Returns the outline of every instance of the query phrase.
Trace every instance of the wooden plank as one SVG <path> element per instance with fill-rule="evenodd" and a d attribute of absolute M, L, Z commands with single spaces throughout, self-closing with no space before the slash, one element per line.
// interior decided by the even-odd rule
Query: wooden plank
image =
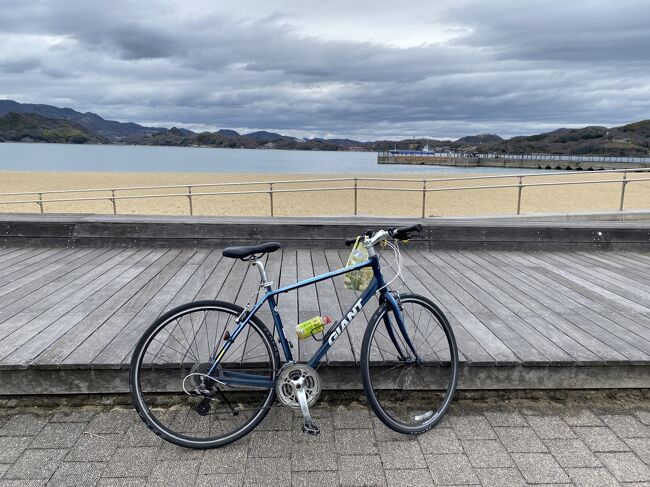
<path fill-rule="evenodd" d="M 208 353 L 209 344 L 195 339 L 198 332 L 205 328 L 204 323 L 195 323 L 191 314 L 184 324 L 177 322 L 175 326 L 167 327 L 159 332 L 154 343 L 149 346 L 149 353 L 154 357 L 159 357 L 163 363 L 172 363 L 170 353 L 178 347 L 172 346 L 172 342 L 178 343 L 182 342 L 186 350 L 190 348 L 195 349 L 197 358 L 203 352 Z M 186 267 L 194 268 L 194 271 L 172 300 L 168 303 L 163 313 L 184 304 L 195 301 L 197 294 L 213 271 L 221 257 L 220 252 L 202 249 L 198 251 L 187 263 Z M 192 326 L 192 336 L 187 335 L 189 328 L 185 325 Z M 204 350 L 198 351 L 199 342 L 204 345 Z M 130 353 L 124 360 L 130 362 Z"/>
<path fill-rule="evenodd" d="M 647 271 L 642 271 L 637 274 L 636 269 L 628 266 L 623 273 L 619 267 L 615 267 L 606 262 L 598 261 L 596 257 L 592 258 L 586 258 L 575 253 L 557 253 L 556 257 L 571 262 L 579 268 L 599 278 L 616 284 L 621 287 L 628 286 L 646 291 L 645 295 L 650 297 L 650 278 Z"/>
<path fill-rule="evenodd" d="M 520 361 L 527 365 L 548 365 L 552 363 L 569 362 L 573 359 L 528 321 L 531 311 L 524 307 L 513 309 L 507 305 L 512 303 L 512 298 L 496 286 L 492 280 L 487 282 L 472 268 L 466 263 L 463 269 L 459 270 L 454 264 L 451 253 L 438 252 L 436 255 L 447 265 L 438 265 L 442 272 L 437 276 L 441 278 L 445 274 L 449 277 L 445 285 L 463 304 L 489 328 L 518 356 Z"/>
<path fill-rule="evenodd" d="M 232 270 L 235 261 L 232 259 L 222 257 L 211 274 L 206 280 L 196 296 L 196 300 L 216 300 L 228 276 Z M 221 253 L 221 248 L 216 251 Z"/>
<path fill-rule="evenodd" d="M 598 257 L 606 256 L 606 260 L 612 263 L 612 265 L 618 265 L 624 272 L 628 272 L 632 271 L 640 275 L 647 275 L 650 271 L 650 262 L 645 262 L 636 260 L 623 253 L 610 251 L 611 252 L 602 252 L 598 253 Z M 578 252 L 578 254 L 588 258 L 590 254 L 586 253 Z"/>
<path fill-rule="evenodd" d="M 630 259 L 643 263 L 650 264 L 650 255 L 646 253 L 642 252 L 620 251 L 615 251 L 616 254 L 625 256 Z"/>
<path fill-rule="evenodd" d="M 65 301 L 93 280 L 97 276 L 109 269 L 114 265 L 135 252 L 135 250 L 115 250 L 106 252 L 73 271 L 32 293 L 10 304 L 0 311 L 0 338 L 3 338 L 34 318 L 49 310 L 53 307 Z"/>
<path fill-rule="evenodd" d="M 0 247 L 0 261 L 1 261 L 9 256 L 8 255 L 12 253 L 20 250 L 26 247 L 21 247 L 11 246 L 9 247 Z"/>
<path fill-rule="evenodd" d="M 66 261 L 66 265 L 45 274 L 38 279 L 20 287 L 0 297 L 0 322 L 16 313 L 10 314 L 9 309 L 10 305 L 15 305 L 14 307 L 17 312 L 25 308 L 21 303 L 27 305 L 37 302 L 44 297 L 53 292 L 63 287 L 68 283 L 73 281 L 76 276 L 83 275 L 83 271 L 78 270 L 82 267 L 92 263 L 97 264 L 119 253 L 120 249 L 94 249 L 92 251 L 76 257 L 73 261 Z"/>
<path fill-rule="evenodd" d="M 205 275 L 209 275 L 212 269 L 212 261 L 206 265 L 206 261 L 212 251 L 205 249 L 198 249 L 187 262 L 183 265 L 183 271 L 188 275 L 187 279 L 173 297 L 164 307 L 159 314 L 159 316 L 179 306 L 193 301 L 198 291 L 204 283 Z M 162 330 L 158 336 L 159 344 L 165 344 L 168 338 L 174 339 L 174 334 L 169 332 L 175 329 L 166 327 L 166 330 Z M 123 358 L 123 365 L 128 366 L 131 359 L 132 347 Z M 157 352 L 156 347 L 152 345 L 154 354 Z M 212 258 L 219 258 L 218 254 Z"/>
<path fill-rule="evenodd" d="M 145 285 L 132 295 L 124 305 L 120 307 L 118 311 L 105 321 L 94 331 L 73 351 L 62 360 L 59 365 L 63 368 L 72 368 L 76 367 L 89 368 L 93 359 L 128 326 L 138 328 L 143 331 L 145 326 L 149 326 L 157 315 L 142 313 L 143 309 L 160 290 L 165 286 L 190 258 L 193 254 L 192 250 L 181 251 L 177 249 L 172 249 L 166 254 L 165 259 L 171 259 Z M 137 331 L 131 335 L 137 340 Z"/>
<path fill-rule="evenodd" d="M 649 336 L 648 331 L 649 322 L 647 317 L 642 314 L 634 313 L 635 317 L 629 313 L 629 310 L 625 310 L 625 315 L 611 312 L 611 310 L 605 309 L 603 315 L 608 317 L 603 323 L 603 319 L 594 320 L 594 322 L 611 331 L 609 321 L 616 323 L 617 327 L 621 327 L 624 329 L 623 334 L 628 330 L 636 335 L 628 337 L 631 344 L 638 344 L 638 339 L 647 340 Z M 646 300 L 641 303 L 645 304 L 650 304 L 650 291 Z M 632 269 L 628 266 L 625 273 L 630 276 Z M 589 261 L 585 258 L 580 260 L 589 266 Z M 594 271 L 598 272 L 599 267 L 594 267 Z M 592 311 L 591 305 L 587 310 Z"/>
<path fill-rule="evenodd" d="M 625 292 L 614 286 L 610 286 L 594 277 L 584 273 L 580 272 L 575 269 L 567 269 L 548 257 L 547 253 L 540 253 L 535 255 L 535 260 L 548 270 L 577 284 L 588 290 L 601 296 L 601 299 L 606 299 L 620 304 L 631 310 L 641 313 L 646 313 L 650 312 L 650 308 L 625 297 Z M 641 295 L 642 298 L 646 296 Z"/>
<path fill-rule="evenodd" d="M 416 281 L 426 288 L 429 296 L 433 297 L 435 302 L 440 304 L 451 324 L 459 347 L 466 362 L 477 365 L 492 365 L 499 361 L 511 363 L 516 360 L 514 354 L 505 348 L 492 333 L 449 292 L 433 277 L 438 273 L 438 269 L 427 259 L 423 259 L 419 253 L 403 251 L 404 267 L 403 271 L 410 288 L 417 292 L 415 284 L 410 284 Z M 498 348 L 499 353 L 495 352 L 496 358 L 488 349 Z"/>
<path fill-rule="evenodd" d="M 531 284 L 532 279 L 527 275 L 525 280 L 521 269 L 518 274 L 507 274 L 505 265 L 498 266 L 487 260 L 483 254 L 466 253 L 464 257 L 481 264 L 476 270 L 495 286 L 499 286 L 512 296 L 514 302 L 525 303 L 535 315 L 540 316 L 546 324 L 538 329 L 542 332 L 546 330 L 553 332 L 552 336 L 565 351 L 573 356 L 578 364 L 588 364 L 606 361 L 625 361 L 625 357 L 607 343 L 599 333 L 594 333 L 593 324 L 583 317 L 579 316 L 556 299 L 546 296 L 543 289 L 536 288 Z M 561 334 L 554 333 L 557 329 Z M 463 265 L 463 260 L 459 259 Z"/>
<path fill-rule="evenodd" d="M 298 323 L 312 318 L 321 314 L 315 287 L 312 285 L 303 287 L 298 290 Z M 314 277 L 313 265 L 309 249 L 297 249 L 297 272 L 299 281 Z M 303 340 L 298 342 L 300 362 L 305 362 L 309 360 L 318 348 L 318 344 L 313 340 Z"/>
<path fill-rule="evenodd" d="M 25 268 L 18 272 L 4 276 L 0 281 L 0 297 L 5 295 L 36 281 L 42 283 L 51 272 L 58 270 L 72 262 L 78 258 L 90 253 L 93 249 L 88 248 L 84 249 L 78 249 L 70 250 L 53 255 L 45 261 L 35 263 Z"/>
<path fill-rule="evenodd" d="M 319 282 L 315 286 L 321 316 L 330 316 L 333 320 L 337 320 L 347 309 L 343 309 L 339 301 L 335 285 L 340 283 L 329 279 Z M 337 340 L 327 353 L 327 363 L 353 364 L 359 360 L 360 355 L 353 352 L 351 339 L 348 330 L 353 327 L 357 330 L 361 322 L 360 318 L 354 320 L 352 325 L 346 329 L 344 336 Z M 331 270 L 322 249 L 312 249 L 311 252 L 314 274 L 319 275 L 327 273 Z M 327 330 L 332 325 L 325 325 Z M 320 346 L 319 342 L 316 346 Z"/>
<path fill-rule="evenodd" d="M 454 291 L 448 288 L 449 282 L 445 283 L 444 278 L 444 271 L 448 269 L 448 264 L 440 258 L 443 252 L 430 252 L 425 251 L 417 253 L 431 264 L 435 264 L 435 272 L 432 273 L 430 278 L 438 282 L 449 293 L 454 296 L 455 301 L 461 304 L 459 310 L 463 309 L 464 319 L 470 326 L 465 326 L 468 330 L 491 356 L 493 356 L 498 363 L 513 364 L 518 362 L 516 355 L 490 328 L 487 324 L 483 322 L 481 317 L 477 316 L 468 309 L 463 300 L 456 297 Z"/>
<path fill-rule="evenodd" d="M 234 261 L 233 266 L 224 283 L 217 297 L 220 300 L 235 303 L 239 294 L 249 268 L 249 264 L 237 259 L 230 259 Z M 239 303 L 243 305 L 244 303 Z"/>
<path fill-rule="evenodd" d="M 434 296 L 431 292 L 412 271 L 414 259 L 412 253 L 402 251 L 404 259 L 403 276 L 404 282 L 396 287 L 395 290 L 402 294 L 411 293 L 422 295 L 432 300 L 438 306 L 449 321 L 456 337 L 457 342 L 463 341 L 463 348 L 472 350 L 475 356 L 485 356 L 491 358 L 493 364 L 493 359 L 463 327 L 451 310 L 446 307 L 446 303 L 441 300 L 439 296 Z M 463 363 L 472 361 L 464 355 L 459 344 L 459 361 Z M 422 276 L 427 275 L 427 282 L 429 279 L 428 274 L 423 273 Z"/>
<path fill-rule="evenodd" d="M 163 311 L 164 313 L 178 306 L 194 301 L 198 292 L 203 285 L 206 279 L 214 269 L 216 264 L 221 257 L 219 252 L 203 249 L 196 252 L 184 266 L 190 271 L 193 270 L 189 278 L 173 298 L 167 305 Z M 161 331 L 158 336 L 156 344 L 151 345 L 153 355 L 157 354 L 158 350 L 157 346 L 163 346 L 171 340 L 180 338 L 174 335 L 171 328 L 166 327 L 166 329 Z M 129 353 L 124 359 L 124 363 L 128 364 L 131 358 Z M 179 332 L 184 330 L 176 330 Z"/>
<path fill-rule="evenodd" d="M 183 252 L 187 257 L 182 266 L 163 286 L 135 317 L 120 332 L 91 362 L 91 367 L 121 367 L 124 362 L 147 327 L 160 315 L 170 302 L 191 276 L 197 267 L 185 265 L 195 256 L 196 251 L 189 251 L 189 256 Z"/>
<path fill-rule="evenodd" d="M 295 326 L 298 322 L 298 292 L 294 290 L 277 296 L 278 310 L 282 321 L 285 334 L 290 345 L 294 360 L 300 361 L 298 340 L 295 331 Z M 297 282 L 297 255 L 295 249 L 282 249 L 282 267 L 279 282 L 279 287 L 283 287 Z"/>
<path fill-rule="evenodd" d="M 113 274 L 124 271 L 123 267 L 115 267 L 124 261 L 128 262 L 135 253 L 137 260 L 143 257 L 142 253 L 134 249 L 122 251 L 93 269 L 88 269 L 86 273 L 67 286 L 60 293 L 53 293 L 39 303 L 39 306 L 33 306 L 27 311 L 22 311 L 2 324 L 0 348 L 0 357 L 4 357 L 18 346 L 25 342 L 44 327 L 50 324 L 90 297 L 96 291 L 113 278 Z"/>
<path fill-rule="evenodd" d="M 0 272 L 0 290 L 3 285 L 16 279 L 17 277 L 24 276 L 32 270 L 40 268 L 51 262 L 62 258 L 67 253 L 66 249 L 56 248 L 51 248 L 40 254 L 36 255 L 4 268 Z"/>
<path fill-rule="evenodd" d="M 591 299 L 554 281 L 532 269 L 526 267 L 526 279 L 520 281 L 518 288 L 531 287 L 530 294 L 535 296 L 547 306 L 579 327 L 594 336 L 631 360 L 646 360 L 642 357 L 650 351 L 643 336 L 647 331 L 647 326 L 639 325 L 627 319 L 621 319 L 609 312 L 607 307 L 601 305 L 597 299 Z M 513 279 L 517 278 L 516 273 L 512 271 Z M 509 257 L 518 260 L 519 256 Z M 642 354 L 638 353 L 634 350 L 640 350 Z"/>
<path fill-rule="evenodd" d="M 65 304 L 70 306 L 77 302 L 76 306 L 57 318 L 50 317 L 45 314 L 30 322 L 19 331 L 20 340 L 9 338 L 17 348 L 11 353 L 5 356 L 0 363 L 20 366 L 29 364 L 37 356 L 55 341 L 70 329 L 93 313 L 100 314 L 96 311 L 117 292 L 151 264 L 160 254 L 153 254 L 152 249 L 143 249 L 136 252 L 116 266 L 104 273 L 75 295 L 74 301 Z"/>
<path fill-rule="evenodd" d="M 620 342 L 618 338 L 623 338 L 627 343 L 647 354 L 650 350 L 648 343 L 648 329 L 650 322 L 645 316 L 636 313 L 627 317 L 612 311 L 608 305 L 603 305 L 597 294 L 590 296 L 585 296 L 572 288 L 570 282 L 565 282 L 563 288 L 558 289 L 559 284 L 542 275 L 540 276 L 534 276 L 537 281 L 543 281 L 544 285 L 541 289 L 542 293 L 548 296 L 549 301 L 548 305 L 553 306 L 561 303 L 565 307 L 559 311 L 564 315 L 573 315 L 577 313 L 587 318 L 595 331 L 601 330 L 605 333 L 604 338 L 609 344 L 610 338 L 609 333 L 614 334 L 613 343 L 619 351 L 628 349 L 624 343 Z M 589 292 L 583 288 L 577 288 L 583 293 Z M 533 276 L 529 276 L 529 282 L 534 283 Z"/>
<path fill-rule="evenodd" d="M 189 261 L 184 266 L 190 274 L 189 278 L 173 298 L 167 305 L 163 311 L 163 313 L 180 305 L 190 302 L 195 301 L 198 293 L 214 269 L 221 258 L 220 252 L 208 249 L 198 249 Z"/>
<path fill-rule="evenodd" d="M 24 247 L 25 248 L 20 248 L 6 257 L 0 260 L 0 271 L 10 266 L 32 257 L 36 256 L 48 250 L 46 248 Z"/>
<path fill-rule="evenodd" d="M 420 252 L 421 257 L 436 265 L 435 279 L 460 301 L 467 310 L 505 347 L 516 356 L 519 362 L 541 365 L 548 365 L 555 351 L 523 320 L 514 312 L 503 305 L 503 294 L 498 294 L 498 299 L 494 299 L 495 290 L 491 288 L 491 295 L 481 289 L 480 278 L 472 273 L 471 269 L 463 269 L 463 272 L 458 272 L 450 255 L 442 251 L 432 252 Z M 509 326 L 510 322 L 525 328 L 528 334 L 529 341 L 536 338 L 541 352 L 537 349 L 519 333 Z M 482 305 L 481 301 L 486 301 L 489 305 L 489 309 Z M 492 350 L 488 349 L 493 356 Z"/>
<path fill-rule="evenodd" d="M 105 322 L 111 318 L 124 304 L 136 294 L 171 261 L 177 253 L 170 250 L 156 250 L 147 258 L 152 260 L 151 264 L 101 306 L 73 327 L 32 361 L 33 365 L 46 366 L 57 366 L 101 326 Z"/>

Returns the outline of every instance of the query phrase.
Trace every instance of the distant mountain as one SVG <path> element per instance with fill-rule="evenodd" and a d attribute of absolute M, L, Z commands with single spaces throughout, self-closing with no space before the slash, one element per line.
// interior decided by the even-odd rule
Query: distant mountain
<path fill-rule="evenodd" d="M 136 135 L 146 135 L 167 130 L 163 128 L 146 127 L 133 123 L 126 123 L 104 119 L 98 115 L 90 112 L 84 113 L 78 112 L 70 108 L 61 108 L 49 105 L 37 104 L 25 104 L 10 100 L 0 100 L 0 116 L 4 115 L 11 112 L 16 113 L 33 113 L 47 118 L 68 120 L 76 123 L 84 127 L 94 133 L 111 141 L 116 142 L 128 137 Z"/>
<path fill-rule="evenodd" d="M 480 135 L 467 136 L 460 138 L 456 141 L 457 144 L 468 145 L 473 145 L 477 146 L 490 143 L 497 143 L 504 140 L 504 139 L 497 135 L 493 134 L 478 134 Z"/>
<path fill-rule="evenodd" d="M 11 112 L 0 117 L 0 142 L 37 142 L 82 144 L 87 143 L 104 144 L 109 142 L 106 138 L 93 133 L 81 125 L 67 120 L 47 118 L 33 113 L 15 113 Z"/>
<path fill-rule="evenodd" d="M 216 133 L 222 135 L 230 137 L 237 137 L 241 135 L 237 132 L 233 130 L 225 129 L 221 129 L 216 132 Z"/>
<path fill-rule="evenodd" d="M 386 151 L 394 149 L 405 150 L 421 150 L 428 146 L 430 150 L 513 153 L 590 154 L 631 156 L 650 156 L 650 119 L 613 128 L 594 126 L 577 129 L 560 128 L 550 132 L 535 135 L 514 137 L 506 140 L 495 134 L 481 134 L 462 137 L 455 141 L 420 138 L 363 142 L 343 138 L 331 139 L 318 138 L 302 139 L 267 131 L 258 131 L 243 135 L 231 129 L 221 129 L 215 132 L 196 133 L 184 128 L 165 129 L 107 120 L 94 113 L 81 113 L 72 109 L 39 104 L 22 104 L 12 100 L 0 100 L 0 141 L 88 143 L 115 143 L 141 145 L 235 148 L 252 148 L 331 151 L 350 150 Z"/>
<path fill-rule="evenodd" d="M 246 134 L 243 136 L 262 142 L 276 142 L 282 140 L 299 140 L 293 137 L 285 136 L 280 134 L 264 131 L 258 131 L 252 133 Z"/>
<path fill-rule="evenodd" d="M 481 150 L 505 153 L 541 153 L 564 154 L 592 154 L 616 156 L 648 156 L 650 152 L 650 120 L 643 121 L 622 126 L 609 128 L 598 126 L 591 126 L 578 129 L 560 129 L 550 132 L 536 135 L 515 137 L 493 144 L 488 144 L 481 146 Z"/>

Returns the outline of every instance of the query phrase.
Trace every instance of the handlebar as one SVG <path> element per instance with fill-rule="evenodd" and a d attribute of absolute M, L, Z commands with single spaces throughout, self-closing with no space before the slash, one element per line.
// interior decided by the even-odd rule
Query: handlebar
<path fill-rule="evenodd" d="M 415 224 L 409 226 L 399 227 L 388 231 L 380 230 L 371 235 L 373 236 L 367 235 L 372 245 L 373 245 L 378 241 L 383 239 L 387 236 L 391 236 L 396 240 L 408 240 L 410 237 L 410 233 L 415 232 L 420 233 L 423 229 L 422 224 Z M 355 237 L 353 238 L 349 238 L 345 240 L 345 245 L 349 246 L 355 243 L 359 237 Z"/>
<path fill-rule="evenodd" d="M 394 238 L 400 240 L 407 240 L 410 236 L 409 234 L 412 232 L 420 233 L 423 228 L 421 224 L 417 224 L 409 226 L 399 227 L 392 230 L 389 230 L 389 234 Z"/>

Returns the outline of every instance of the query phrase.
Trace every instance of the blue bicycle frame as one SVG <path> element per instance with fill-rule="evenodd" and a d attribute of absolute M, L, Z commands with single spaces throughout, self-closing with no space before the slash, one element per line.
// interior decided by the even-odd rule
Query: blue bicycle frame
<path fill-rule="evenodd" d="M 311 368 L 316 368 L 322 358 L 343 332 L 354 318 L 378 290 L 380 294 L 379 301 L 388 305 L 392 310 L 397 322 L 397 326 L 407 346 L 418 360 L 417 354 L 406 332 L 399 303 L 393 294 L 388 291 L 381 270 L 378 257 L 374 255 L 364 262 L 320 275 L 274 290 L 269 287 L 264 295 L 253 307 L 238 324 L 217 354 L 211 359 L 215 361 L 206 375 L 211 375 L 232 344 L 264 303 L 268 302 L 285 358 L 287 362 L 293 362 L 293 355 L 288 341 L 285 335 L 281 318 L 277 307 L 276 296 L 303 287 L 344 274 L 367 267 L 371 267 L 373 271 L 373 279 L 349 311 L 331 326 L 324 335 L 323 343 L 307 363 Z M 227 384 L 266 388 L 274 387 L 274 379 L 252 374 L 224 370 L 218 380 Z M 387 331 L 401 358 L 405 359 L 409 353 L 401 349 L 388 312 L 383 317 Z"/>

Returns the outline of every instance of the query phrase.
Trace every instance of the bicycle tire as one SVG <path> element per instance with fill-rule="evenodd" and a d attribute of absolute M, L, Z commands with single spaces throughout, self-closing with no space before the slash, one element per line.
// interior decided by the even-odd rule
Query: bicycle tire
<path fill-rule="evenodd" d="M 154 338 L 171 323 L 175 322 L 181 327 L 181 320 L 195 312 L 203 312 L 207 316 L 206 311 L 216 311 L 225 313 L 234 319 L 242 313 L 243 308 L 235 304 L 221 301 L 196 301 L 179 306 L 162 315 L 149 326 L 136 345 L 132 356 L 129 377 L 129 387 L 134 406 L 140 417 L 149 429 L 165 440 L 183 447 L 201 449 L 221 447 L 238 440 L 250 432 L 264 419 L 275 399 L 275 387 L 260 392 L 260 407 L 250 418 L 239 427 L 225 435 L 205 438 L 195 438 L 174 430 L 161 422 L 160 418 L 153 413 L 145 395 L 142 382 L 142 366 L 149 346 L 154 342 Z M 280 356 L 276 345 L 268 329 L 257 317 L 253 316 L 249 321 L 249 331 L 244 330 L 238 338 L 247 333 L 246 342 L 250 339 L 250 333 L 256 333 L 269 355 L 272 378 L 275 379 L 280 365 Z M 162 365 L 154 364 L 159 353 L 151 361 L 150 370 L 166 370 Z M 236 413 L 222 391 L 223 403 L 231 408 L 233 416 L 238 416 L 242 409 Z M 207 318 L 204 318 L 206 334 L 209 338 Z M 173 327 L 169 332 L 167 342 L 175 331 Z M 208 343 L 205 348 L 209 350 L 216 345 Z M 187 351 L 179 367 L 183 371 L 183 361 L 187 355 Z M 200 326 L 194 337 L 195 341 L 201 330 Z M 245 343 L 241 361 L 244 365 Z M 193 328 L 196 323 L 190 318 Z M 179 398 L 185 397 L 178 391 Z M 182 383 L 185 388 L 186 376 Z M 219 417 L 213 421 L 220 423 Z M 227 320 L 224 329 L 229 325 Z M 228 353 L 222 359 L 227 359 Z M 235 348 L 234 344 L 229 351 Z M 159 393 L 153 391 L 152 395 Z"/>
<path fill-rule="evenodd" d="M 422 377 L 427 373 L 434 377 L 436 372 L 433 367 L 439 367 L 438 374 L 448 376 L 447 380 L 436 378 L 437 383 L 445 385 L 444 395 L 434 411 L 427 407 L 423 410 L 419 403 L 413 406 L 414 411 L 424 411 L 420 414 L 406 413 L 415 418 L 426 416 L 423 421 L 416 421 L 411 424 L 396 418 L 396 412 L 390 412 L 391 400 L 396 401 L 396 405 L 391 407 L 396 410 L 409 408 L 408 403 L 398 401 L 406 399 L 407 394 L 419 392 L 425 397 L 434 392 L 422 381 L 411 384 L 412 376 L 407 385 L 418 386 L 411 389 L 399 388 L 395 391 L 395 386 L 386 393 L 386 383 L 390 382 L 391 375 L 395 375 L 400 365 L 399 353 L 395 353 L 395 358 L 390 356 L 391 350 L 377 346 L 378 350 L 371 349 L 373 344 L 380 343 L 385 347 L 393 346 L 393 353 L 398 351 L 388 333 L 382 336 L 378 334 L 385 316 L 392 311 L 387 303 L 382 304 L 373 314 L 365 331 L 362 345 L 361 362 L 363 388 L 367 399 L 374 412 L 381 421 L 392 430 L 404 434 L 418 435 L 429 430 L 442 419 L 453 399 L 458 381 L 458 350 L 452 328 L 444 314 L 433 302 L 424 296 L 413 294 L 403 294 L 400 298 L 406 328 L 409 320 L 406 308 L 416 306 L 422 308 L 434 318 L 440 329 L 435 332 L 440 336 L 437 343 L 444 337 L 448 349 L 446 354 L 442 348 L 438 351 L 427 341 L 423 331 L 419 330 L 425 340 L 438 360 L 430 360 L 418 365 L 414 363 L 410 364 L 411 368 L 420 367 Z M 411 339 L 416 349 L 424 349 L 416 344 L 418 326 Z M 408 346 L 401 338 L 401 346 L 406 350 Z M 396 382 L 405 376 L 401 371 L 397 377 Z M 392 393 L 396 394 L 392 400 L 388 395 Z M 373 370 L 382 371 L 378 374 L 373 374 Z M 403 362 L 404 368 L 409 364 Z M 428 366 L 432 370 L 425 370 Z"/>

